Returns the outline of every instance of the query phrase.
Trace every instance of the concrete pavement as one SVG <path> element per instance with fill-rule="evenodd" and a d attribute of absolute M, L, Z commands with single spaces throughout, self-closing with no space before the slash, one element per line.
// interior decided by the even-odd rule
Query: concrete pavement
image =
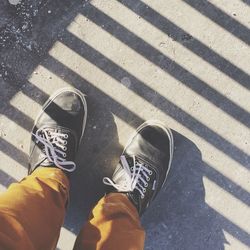
<path fill-rule="evenodd" d="M 75 238 L 93 205 L 103 194 L 102 176 L 111 175 L 128 137 L 145 119 L 160 119 L 174 131 L 175 147 L 173 164 L 168 181 L 156 201 L 143 216 L 142 221 L 147 233 L 145 249 L 204 250 L 239 250 L 250 249 L 250 100 L 250 1 L 233 0 L 187 1 L 112 0 L 74 1 L 63 0 L 47 1 L 28 0 L 12 6 L 7 0 L 0 3 L 0 155 L 0 187 L 2 192 L 12 183 L 23 178 L 27 172 L 30 131 L 37 113 L 50 94 L 61 87 L 73 86 L 87 94 L 89 115 L 84 139 L 77 162 L 78 168 L 73 177 L 71 192 L 71 202 L 57 249 L 66 250 L 71 249 Z"/>

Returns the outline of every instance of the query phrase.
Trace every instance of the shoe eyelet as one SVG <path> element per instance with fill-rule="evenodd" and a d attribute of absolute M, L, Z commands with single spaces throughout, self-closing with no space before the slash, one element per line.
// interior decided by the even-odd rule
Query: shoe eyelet
<path fill-rule="evenodd" d="M 144 199 L 145 196 L 143 195 L 141 195 L 141 199 Z"/>
<path fill-rule="evenodd" d="M 65 153 L 64 152 L 63 157 L 66 158 L 67 154 Z"/>
<path fill-rule="evenodd" d="M 63 145 L 67 145 L 67 141 L 65 141 L 64 140 Z"/>
<path fill-rule="evenodd" d="M 147 177 L 146 180 L 149 181 L 150 181 L 150 177 Z"/>
<path fill-rule="evenodd" d="M 131 167 L 131 171 L 135 170 L 134 169 L 134 167 Z"/>
<path fill-rule="evenodd" d="M 64 138 L 67 139 L 68 137 L 67 133 L 66 135 L 65 133 Z"/>
<path fill-rule="evenodd" d="M 146 191 L 145 187 L 143 190 L 143 193 L 147 192 Z"/>
<path fill-rule="evenodd" d="M 150 170 L 149 175 L 152 175 L 152 171 L 151 172 Z"/>
<path fill-rule="evenodd" d="M 146 184 L 143 186 L 148 187 L 148 183 L 144 183 Z"/>
<path fill-rule="evenodd" d="M 66 145 L 64 148 L 63 146 L 63 150 L 66 151 L 67 149 Z"/>

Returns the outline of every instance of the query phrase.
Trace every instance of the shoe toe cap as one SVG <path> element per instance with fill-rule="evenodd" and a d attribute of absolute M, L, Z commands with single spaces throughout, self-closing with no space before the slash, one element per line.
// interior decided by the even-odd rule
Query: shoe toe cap
<path fill-rule="evenodd" d="M 170 151 L 170 141 L 169 134 L 165 131 L 167 130 L 162 128 L 162 127 L 155 125 L 149 125 L 143 128 L 139 132 L 142 138 L 145 140 L 160 151 L 164 153 L 165 151 L 165 153 Z"/>
<path fill-rule="evenodd" d="M 57 96 L 53 101 L 58 107 L 61 107 L 61 109 L 67 112 L 73 113 L 77 113 L 84 109 L 84 104 L 80 96 L 76 93 L 72 91 L 65 91 L 65 92 Z"/>
<path fill-rule="evenodd" d="M 142 126 L 137 129 L 137 133 L 135 135 L 125 148 L 124 153 L 129 156 L 134 156 L 138 157 L 143 161 L 149 164 L 165 171 L 168 167 L 172 157 L 173 147 L 173 143 L 171 131 L 163 126 L 156 124 L 150 124 L 146 123 L 141 125 Z"/>
<path fill-rule="evenodd" d="M 82 133 L 84 125 L 84 120 L 86 120 L 87 108 L 86 101 L 83 94 L 78 93 L 78 91 L 73 89 L 74 90 L 68 89 L 63 89 L 56 93 L 51 97 L 44 106 L 35 123 L 36 127 L 39 128 L 43 126 L 58 126 L 63 127 L 69 129 L 75 133 L 76 133 L 76 136 L 80 137 Z"/>

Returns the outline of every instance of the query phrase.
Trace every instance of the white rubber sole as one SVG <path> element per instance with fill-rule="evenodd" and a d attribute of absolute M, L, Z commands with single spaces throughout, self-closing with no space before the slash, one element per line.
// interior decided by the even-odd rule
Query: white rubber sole
<path fill-rule="evenodd" d="M 173 136 L 171 130 L 168 128 L 161 122 L 157 120 L 150 120 L 146 121 L 138 127 L 134 133 L 128 141 L 125 147 L 123 152 L 126 150 L 127 146 L 131 143 L 133 139 L 140 130 L 149 125 L 153 126 L 153 125 L 157 126 L 161 128 L 165 131 L 169 138 L 170 142 L 170 158 L 168 166 L 168 170 L 167 171 L 166 176 L 162 185 L 162 186 L 165 184 L 167 177 L 168 176 L 172 161 L 173 158 L 174 144 Z"/>
<path fill-rule="evenodd" d="M 85 129 L 86 125 L 87 117 L 87 103 L 85 97 L 85 96 L 82 92 L 77 89 L 70 87 L 64 87 L 66 88 L 62 88 L 53 93 L 45 103 L 36 118 L 32 130 L 33 132 L 34 127 L 35 127 L 38 120 L 43 113 L 45 109 L 49 106 L 54 99 L 62 93 L 67 92 L 72 92 L 76 94 L 80 97 L 82 101 L 84 106 L 85 114 L 83 121 L 83 127 L 81 136 L 79 142 L 80 143 L 84 134 Z"/>

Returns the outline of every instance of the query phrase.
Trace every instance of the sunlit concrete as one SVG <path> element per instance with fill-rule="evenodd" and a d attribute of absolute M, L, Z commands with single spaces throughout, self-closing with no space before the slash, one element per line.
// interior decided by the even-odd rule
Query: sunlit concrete
<path fill-rule="evenodd" d="M 58 248 L 64 250 L 62 249 L 68 250 L 73 249 L 75 238 L 75 234 L 73 233 L 69 230 L 64 227 L 62 227 L 61 230 L 61 235 L 63 235 L 63 241 L 59 241 L 57 248 L 58 246 Z"/>
<path fill-rule="evenodd" d="M 27 142 L 29 142 L 30 133 L 22 127 L 18 125 L 13 121 L 7 117 L 3 115 L 1 115 L 0 118 L 0 130 L 3 131 L 4 140 L 5 140 L 12 145 L 21 151 L 25 153 L 29 152 L 28 151 L 28 147 Z M 21 139 L 18 135 L 19 134 L 23 135 Z M 14 130 L 17 134 L 13 134 Z M 8 126 L 5 125 L 8 124 Z"/>
<path fill-rule="evenodd" d="M 39 65 L 35 70 L 36 73 L 35 74 L 33 73 L 29 79 L 30 83 L 31 83 L 42 91 L 48 95 L 50 95 L 54 92 L 59 88 L 63 88 L 71 86 L 63 80 L 63 76 L 58 76 L 54 74 L 50 71 L 43 67 L 44 66 Z M 62 54 L 65 52 L 61 51 Z M 56 42 L 55 46 L 55 48 L 57 44 Z"/>
<path fill-rule="evenodd" d="M 10 101 L 11 106 L 15 107 L 18 110 L 23 113 L 31 119 L 35 120 L 35 116 L 34 115 L 41 109 L 41 105 L 40 105 L 25 94 L 21 91 L 17 93 Z"/>

